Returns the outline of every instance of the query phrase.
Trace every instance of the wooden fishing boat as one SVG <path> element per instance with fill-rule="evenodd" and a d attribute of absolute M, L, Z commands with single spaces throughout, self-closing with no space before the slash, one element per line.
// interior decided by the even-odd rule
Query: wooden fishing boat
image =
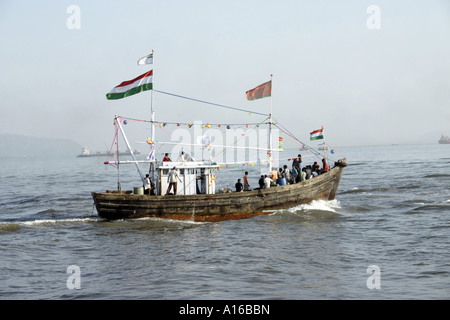
<path fill-rule="evenodd" d="M 211 148 L 217 148 L 223 151 L 242 148 L 232 140 L 230 144 L 218 145 L 211 144 L 210 137 L 199 131 L 200 136 L 195 136 L 194 141 L 201 137 L 201 148 L 209 150 L 209 159 L 204 160 L 201 152 L 194 155 L 203 159 L 196 161 L 181 152 L 179 161 L 173 162 L 167 158 L 160 162 L 156 158 L 155 144 L 181 144 L 177 142 L 163 141 L 155 141 L 155 126 L 163 127 L 168 123 L 155 121 L 155 114 L 152 102 L 151 109 L 151 120 L 125 119 L 117 115 L 114 122 L 116 130 L 114 137 L 118 138 L 120 130 L 133 161 L 116 161 L 114 165 L 119 170 L 119 164 L 134 163 L 139 173 L 141 182 L 146 185 L 153 185 L 153 195 L 144 194 L 143 187 L 138 187 L 131 191 L 123 191 L 119 180 L 117 189 L 104 192 L 93 192 L 92 195 L 98 214 L 101 218 L 113 220 L 117 219 L 151 217 L 199 221 L 220 221 L 228 219 L 239 219 L 273 212 L 280 209 L 292 207 L 319 199 L 330 200 L 335 199 L 343 169 L 347 165 L 345 157 L 335 162 L 333 168 L 313 178 L 299 183 L 287 184 L 283 180 L 276 186 L 241 192 L 216 192 L 216 172 L 221 164 L 212 160 Z M 258 141 L 257 147 L 253 145 L 245 148 L 263 153 L 258 155 L 260 165 L 267 164 L 267 174 L 274 173 L 271 168 L 278 163 L 274 154 L 282 150 L 283 137 L 274 137 L 272 127 L 277 127 L 294 140 L 305 151 L 306 146 L 272 118 L 272 101 L 270 105 L 271 110 L 269 114 L 217 104 L 160 91 L 153 90 L 153 72 L 152 70 L 134 79 L 122 82 L 107 95 L 107 99 L 120 99 L 147 90 L 160 93 L 208 104 L 214 106 L 257 115 L 268 116 L 266 120 L 253 124 L 253 129 L 248 129 L 248 132 L 260 130 L 260 125 L 265 124 L 269 127 L 266 141 L 261 131 L 252 136 Z M 151 135 L 146 141 L 151 147 L 147 161 L 137 161 L 122 126 L 134 120 L 151 125 Z M 255 100 L 271 96 L 272 76 L 271 80 L 246 92 L 247 100 Z M 167 193 L 172 186 L 169 182 L 175 175 L 179 183 L 174 196 Z M 145 175 L 139 166 L 143 163 L 149 163 L 149 174 Z M 314 136 L 311 140 L 323 139 L 323 128 L 310 134 L 321 133 Z M 328 162 L 325 148 L 324 155 L 316 154 L 321 159 Z M 220 124 L 216 127 L 231 129 L 228 124 Z M 239 133 L 239 140 L 247 135 L 247 131 Z M 278 148 L 273 148 L 274 140 L 279 142 Z M 150 58 L 148 63 L 153 65 L 153 51 Z M 312 148 L 308 147 L 311 153 L 318 153 Z M 209 122 L 204 128 L 208 130 L 211 126 Z M 187 146 L 199 146 L 195 142 Z M 222 163 L 222 165 L 228 167 L 229 163 Z M 191 129 L 192 123 L 186 124 Z M 115 143 L 118 151 L 117 139 Z M 191 137 L 189 132 L 186 137 Z"/>
<path fill-rule="evenodd" d="M 268 214 L 280 209 L 292 207 L 319 199 L 330 200 L 335 199 L 343 169 L 346 165 L 346 159 L 340 159 L 331 170 L 318 176 L 299 183 L 241 192 L 209 194 L 182 195 L 158 195 L 152 196 L 139 194 L 135 194 L 131 191 L 108 191 L 100 193 L 96 192 L 92 193 L 99 216 L 106 219 L 116 219 L 150 217 L 167 218 L 171 219 L 214 222 L 230 219 L 241 219 L 263 214 Z"/>

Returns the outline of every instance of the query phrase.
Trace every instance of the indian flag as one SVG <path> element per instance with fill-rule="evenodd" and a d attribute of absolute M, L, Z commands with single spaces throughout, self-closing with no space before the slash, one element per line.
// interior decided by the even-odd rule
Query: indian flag
<path fill-rule="evenodd" d="M 112 89 L 106 96 L 108 100 L 119 99 L 133 95 L 144 91 L 153 89 L 152 82 L 153 70 L 151 70 L 139 76 L 134 79 L 127 81 L 125 81 L 120 84 Z"/>
<path fill-rule="evenodd" d="M 153 64 L 153 54 L 154 53 L 150 54 L 138 60 L 137 64 L 140 65 Z"/>
<path fill-rule="evenodd" d="M 268 81 L 268 82 L 262 84 L 253 89 L 249 90 L 246 92 L 246 96 L 247 100 L 255 100 L 271 96 L 272 90 L 272 81 Z"/>
<path fill-rule="evenodd" d="M 317 140 L 325 138 L 323 136 L 323 128 L 321 129 L 310 132 L 310 138 L 311 142 L 313 140 Z"/>

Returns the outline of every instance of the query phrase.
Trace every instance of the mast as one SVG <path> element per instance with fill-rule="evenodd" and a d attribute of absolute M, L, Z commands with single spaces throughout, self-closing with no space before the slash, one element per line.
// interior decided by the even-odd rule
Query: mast
<path fill-rule="evenodd" d="M 151 119 L 152 123 L 151 130 L 151 140 L 154 141 L 155 139 L 155 122 L 154 124 L 155 118 L 155 113 L 153 105 L 153 91 L 154 81 L 152 81 L 151 99 Z M 154 50 L 152 50 L 153 62 L 153 72 L 154 70 Z M 153 80 L 154 78 L 154 71 L 153 73 Z"/>
<path fill-rule="evenodd" d="M 323 132 L 323 128 L 324 128 L 322 124 L 322 131 L 324 142 L 324 157 L 325 161 L 328 165 L 329 166 L 327 154 L 327 149 L 328 147 L 325 140 L 325 136 Z"/>
<path fill-rule="evenodd" d="M 272 99 L 272 82 L 273 74 L 271 74 L 271 87 L 270 104 L 269 123 L 269 139 L 268 143 L 269 147 L 269 165 L 268 172 L 270 176 L 270 174 L 272 170 L 272 155 L 273 150 L 272 149 L 273 145 L 272 128 L 272 110 L 273 106 Z"/>
<path fill-rule="evenodd" d="M 157 157 L 154 153 L 156 150 L 154 143 L 156 137 L 155 126 L 155 113 L 153 103 L 153 97 L 154 81 L 152 81 L 151 100 L 151 137 L 153 153 L 153 157 Z M 153 183 L 155 180 L 155 176 L 154 178 L 155 170 L 155 162 L 151 162 L 150 165 L 149 170 L 149 174 Z M 152 54 L 153 72 L 154 70 L 154 51 L 152 48 Z M 154 76 L 154 71 L 153 73 L 153 78 Z"/>
<path fill-rule="evenodd" d="M 120 170 L 119 153 L 119 141 L 117 133 L 118 131 L 118 120 L 116 115 L 115 119 L 116 133 L 116 150 L 117 164 L 118 182 L 117 187 L 118 185 L 118 191 L 121 191 L 120 174 Z"/>

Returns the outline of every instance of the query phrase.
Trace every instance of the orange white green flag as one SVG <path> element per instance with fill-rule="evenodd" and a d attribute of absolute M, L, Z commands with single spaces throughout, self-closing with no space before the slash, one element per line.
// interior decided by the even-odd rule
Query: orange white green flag
<path fill-rule="evenodd" d="M 310 139 L 311 141 L 314 140 L 324 139 L 323 134 L 323 128 L 310 132 Z"/>
<path fill-rule="evenodd" d="M 152 53 L 146 56 L 145 56 L 138 60 L 137 64 L 140 65 L 154 64 L 153 63 L 153 51 Z"/>
<path fill-rule="evenodd" d="M 271 96 L 272 90 L 272 80 L 269 81 L 260 85 L 255 88 L 248 91 L 246 93 L 247 100 L 255 100 Z"/>
<path fill-rule="evenodd" d="M 152 90 L 153 88 L 152 77 L 153 79 L 153 70 L 151 70 L 131 80 L 124 81 L 120 84 L 112 89 L 106 96 L 108 100 L 120 99 L 126 97 L 148 90 Z"/>

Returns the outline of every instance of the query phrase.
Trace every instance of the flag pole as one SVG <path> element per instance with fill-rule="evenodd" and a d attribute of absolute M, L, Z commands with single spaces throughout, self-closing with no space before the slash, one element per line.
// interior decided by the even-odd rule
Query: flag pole
<path fill-rule="evenodd" d="M 323 129 L 324 128 L 322 124 L 322 132 L 324 143 L 324 158 L 327 163 L 328 163 L 327 154 L 327 146 L 324 133 L 323 130 Z"/>
<path fill-rule="evenodd" d="M 115 125 L 116 135 L 115 139 L 116 149 L 117 170 L 118 175 L 117 180 L 118 178 L 117 188 L 118 186 L 118 191 L 121 191 L 120 174 L 119 152 L 119 137 L 118 133 L 119 129 L 118 121 L 118 116 L 115 116 L 114 125 Z"/>
<path fill-rule="evenodd" d="M 155 118 L 155 113 L 153 103 L 153 97 L 154 75 L 154 62 L 153 65 L 153 74 L 151 96 L 151 119 L 152 123 L 151 130 L 151 140 L 154 141 L 155 139 L 155 122 L 154 124 Z M 153 63 L 154 61 L 154 50 L 152 50 L 152 51 Z"/>
<path fill-rule="evenodd" d="M 154 146 L 154 142 L 156 137 L 155 128 L 155 115 L 153 99 L 154 83 L 155 83 L 154 78 L 154 51 L 152 48 L 152 59 L 153 77 L 152 81 L 151 100 L 151 139 L 153 150 L 153 156 L 156 160 L 156 154 L 154 154 L 156 150 Z M 150 164 L 149 173 L 153 183 L 155 179 L 154 174 L 155 172 L 154 167 L 155 163 L 151 162 Z"/>
<path fill-rule="evenodd" d="M 271 84 L 270 101 L 270 105 L 269 124 L 269 169 L 269 177 L 272 170 L 272 151 L 273 144 L 272 139 L 273 141 L 272 132 L 272 110 L 273 106 L 272 97 L 272 82 L 273 74 L 270 74 L 271 78 Z"/>

